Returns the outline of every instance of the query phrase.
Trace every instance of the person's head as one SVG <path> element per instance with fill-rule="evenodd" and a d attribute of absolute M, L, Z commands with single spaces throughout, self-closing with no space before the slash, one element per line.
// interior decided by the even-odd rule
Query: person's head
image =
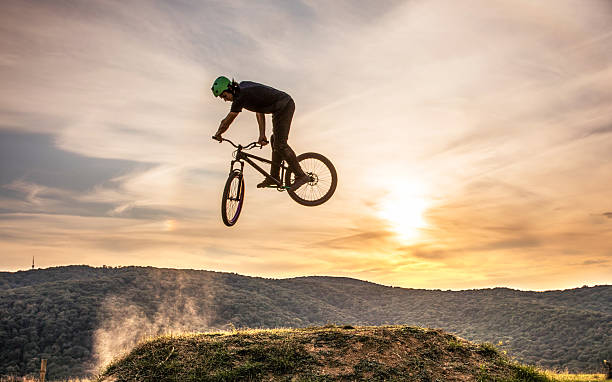
<path fill-rule="evenodd" d="M 235 81 L 231 80 L 224 76 L 219 76 L 214 82 L 211 88 L 212 92 L 215 97 L 220 97 L 226 101 L 233 101 L 234 96 L 236 92 L 238 85 Z"/>
<path fill-rule="evenodd" d="M 219 97 L 223 99 L 223 100 L 227 102 L 228 101 L 233 101 L 233 97 L 234 97 L 233 93 L 227 90 L 226 90 L 222 92 Z"/>

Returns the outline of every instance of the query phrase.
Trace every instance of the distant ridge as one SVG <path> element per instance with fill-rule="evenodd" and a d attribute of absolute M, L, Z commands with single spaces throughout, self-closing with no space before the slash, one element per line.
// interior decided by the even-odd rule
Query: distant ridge
<path fill-rule="evenodd" d="M 601 359 L 612 359 L 612 286 L 585 287 L 561 291 L 531 292 L 501 288 L 459 291 L 422 290 L 391 287 L 344 277 L 313 276 L 279 280 L 208 271 L 167 269 L 147 267 L 96 268 L 81 265 L 16 272 L 0 272 L 0 343 L 7 344 L 0 349 L 0 375 L 34 373 L 39 366 L 34 360 L 44 357 L 49 359 L 49 378 L 87 375 L 118 348 L 131 346 L 139 337 L 164 333 L 234 328 L 264 328 L 321 326 L 329 323 L 357 325 L 406 325 L 441 329 L 472 341 L 493 343 L 522 362 L 552 369 L 599 372 Z"/>

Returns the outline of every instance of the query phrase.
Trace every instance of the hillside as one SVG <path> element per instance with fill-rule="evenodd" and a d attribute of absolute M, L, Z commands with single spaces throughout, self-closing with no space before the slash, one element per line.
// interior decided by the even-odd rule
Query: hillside
<path fill-rule="evenodd" d="M 530 368 L 511 362 L 491 345 L 477 345 L 443 332 L 407 326 L 363 327 L 329 327 L 286 330 L 255 330 L 221 333 L 160 337 L 140 344 L 128 354 L 112 363 L 99 378 L 98 382 L 109 381 L 244 381 L 365 381 L 369 382 L 380 381 L 545 381 L 549 379 Z"/>
<path fill-rule="evenodd" d="M 141 336 L 162 334 L 166 332 L 204 331 L 212 329 L 302 327 L 332 323 L 358 325 L 408 325 L 443 329 L 472 341 L 494 343 L 522 362 L 571 371 L 598 372 L 601 359 L 612 359 L 612 285 L 550 292 L 526 292 L 502 288 L 464 291 L 421 290 L 389 287 L 347 278 L 309 277 L 279 280 L 249 277 L 219 272 L 134 267 L 112 268 L 95 268 L 84 266 L 71 266 L 13 273 L 0 272 L 0 375 L 33 373 L 38 369 L 41 356 L 49 359 L 49 378 L 86 375 L 122 349 L 130 348 Z"/>

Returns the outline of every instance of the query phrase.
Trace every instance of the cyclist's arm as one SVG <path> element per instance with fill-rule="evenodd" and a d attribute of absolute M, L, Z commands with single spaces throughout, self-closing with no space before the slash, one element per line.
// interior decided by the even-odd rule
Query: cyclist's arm
<path fill-rule="evenodd" d="M 220 137 L 224 132 L 228 130 L 229 127 L 238 114 L 237 112 L 229 112 L 227 116 L 221 122 L 217 132 L 215 135 Z"/>
<path fill-rule="evenodd" d="M 265 137 L 265 114 L 261 113 L 256 113 L 256 116 L 259 128 L 259 133 L 260 137 Z"/>

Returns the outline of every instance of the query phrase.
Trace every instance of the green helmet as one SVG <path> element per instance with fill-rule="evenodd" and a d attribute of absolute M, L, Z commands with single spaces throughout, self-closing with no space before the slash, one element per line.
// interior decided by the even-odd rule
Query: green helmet
<path fill-rule="evenodd" d="M 214 82 L 211 88 L 212 91 L 215 97 L 217 97 L 224 91 L 229 89 L 229 84 L 230 86 L 231 82 L 227 77 L 221 76 L 220 75 Z"/>

